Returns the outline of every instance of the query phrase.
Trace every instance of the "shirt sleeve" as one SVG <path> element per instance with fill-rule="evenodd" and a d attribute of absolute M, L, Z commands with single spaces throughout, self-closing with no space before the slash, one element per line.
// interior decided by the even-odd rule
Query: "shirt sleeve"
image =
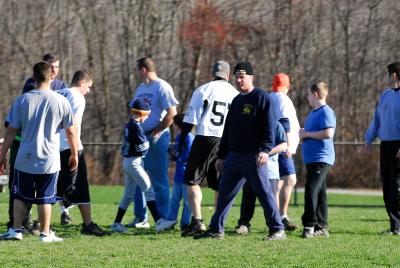
<path fill-rule="evenodd" d="M 175 97 L 174 94 L 172 87 L 166 82 L 164 82 L 160 84 L 160 94 L 161 107 L 165 110 L 171 107 L 171 106 L 175 106 L 179 103 Z"/>
<path fill-rule="evenodd" d="M 334 113 L 333 110 L 329 109 L 326 109 L 324 113 L 321 113 L 320 119 L 319 122 L 320 129 L 322 130 L 330 128 L 335 128 L 336 126 L 336 118 Z"/>
<path fill-rule="evenodd" d="M 272 108 L 270 104 L 270 98 L 268 94 L 269 93 L 264 93 L 263 108 L 261 112 L 262 114 L 261 118 L 262 122 L 259 122 L 264 125 L 264 136 L 262 140 L 262 143 L 260 147 L 260 151 L 267 153 L 271 151 L 274 146 L 275 139 L 276 123 L 276 118 L 274 121 L 274 116 Z"/>
<path fill-rule="evenodd" d="M 374 116 L 364 136 L 365 142 L 366 144 L 370 144 L 378 137 L 378 133 L 380 126 L 380 105 L 381 101 L 380 101 L 377 106 L 375 111 Z"/>
<path fill-rule="evenodd" d="M 13 128 L 15 128 L 17 129 L 21 127 L 21 120 L 20 116 L 19 107 L 22 96 L 19 96 L 14 102 L 10 108 L 10 109 L 5 121 L 8 122 L 8 125 Z"/>
<path fill-rule="evenodd" d="M 66 129 L 67 128 L 71 127 L 74 123 L 73 118 L 73 112 L 70 104 L 67 99 L 61 96 L 60 97 L 60 98 L 62 106 L 61 108 L 63 113 L 62 120 L 62 128 Z"/>
<path fill-rule="evenodd" d="M 185 114 L 184 119 L 183 121 L 190 124 L 195 125 L 197 125 L 200 120 L 204 107 L 204 97 L 201 91 L 197 90 L 193 93 L 193 94 L 188 108 Z"/>

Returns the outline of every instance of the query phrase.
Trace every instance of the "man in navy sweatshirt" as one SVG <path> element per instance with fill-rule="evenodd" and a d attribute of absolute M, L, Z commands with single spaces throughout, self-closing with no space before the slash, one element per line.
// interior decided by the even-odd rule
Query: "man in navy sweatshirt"
<path fill-rule="evenodd" d="M 222 172 L 217 203 L 216 211 L 212 217 L 209 228 L 205 233 L 195 236 L 194 239 L 207 238 L 223 239 L 224 235 L 224 225 L 235 197 L 247 179 L 256 194 L 264 211 L 265 219 L 268 223 L 269 233 L 265 240 L 277 240 L 286 239 L 284 228 L 271 186 L 262 166 L 267 164 L 269 153 L 274 146 L 276 124 L 270 104 L 269 94 L 264 91 L 253 86 L 253 70 L 250 62 L 239 62 L 234 69 L 235 81 L 240 94 L 234 98 L 227 116 L 222 138 L 220 142 L 216 167 L 218 171 Z"/>

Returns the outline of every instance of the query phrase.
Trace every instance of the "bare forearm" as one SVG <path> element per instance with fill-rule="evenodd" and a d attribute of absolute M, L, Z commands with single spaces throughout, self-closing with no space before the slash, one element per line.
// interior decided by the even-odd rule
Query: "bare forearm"
<path fill-rule="evenodd" d="M 65 129 L 68 143 L 70 148 L 71 154 L 72 155 L 78 155 L 78 143 L 77 130 L 76 125 L 74 125 L 69 128 Z"/>
<path fill-rule="evenodd" d="M 301 133 L 300 131 L 300 136 L 302 139 L 309 138 L 318 139 L 320 140 L 333 138 L 334 134 L 334 129 L 332 128 L 328 128 L 320 131 L 308 132 L 304 130 Z"/>
<path fill-rule="evenodd" d="M 286 142 L 284 143 L 278 144 L 277 146 L 273 147 L 273 148 L 270 152 L 270 153 L 268 154 L 273 155 L 286 151 L 287 147 L 287 143 Z"/>
<path fill-rule="evenodd" d="M 176 108 L 175 106 L 171 106 L 167 111 L 167 113 L 164 118 L 157 127 L 155 127 L 153 131 L 153 135 L 156 135 L 165 129 L 169 127 L 170 127 L 173 122 L 173 119 L 174 117 L 177 113 Z"/>

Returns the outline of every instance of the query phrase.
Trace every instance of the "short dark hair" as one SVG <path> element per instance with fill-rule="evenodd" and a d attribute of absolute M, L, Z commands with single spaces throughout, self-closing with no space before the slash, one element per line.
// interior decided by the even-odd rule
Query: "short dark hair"
<path fill-rule="evenodd" d="M 183 121 L 185 114 L 181 113 L 177 114 L 176 114 L 173 119 L 174 124 L 178 126 L 178 127 L 182 129 L 184 124 Z"/>
<path fill-rule="evenodd" d="M 148 71 L 151 72 L 155 72 L 156 70 L 156 65 L 154 61 L 150 58 L 148 57 L 144 57 L 138 60 L 137 61 L 137 66 L 139 69 L 144 68 Z"/>
<path fill-rule="evenodd" d="M 88 82 L 91 81 L 93 81 L 93 76 L 89 71 L 85 70 L 79 70 L 74 73 L 71 84 L 72 86 L 76 86 L 80 81 L 84 80 Z"/>
<path fill-rule="evenodd" d="M 43 61 L 36 63 L 33 68 L 33 78 L 37 84 L 40 84 L 48 80 L 50 80 L 51 72 L 51 67 L 49 63 L 44 61 Z"/>
<path fill-rule="evenodd" d="M 42 61 L 44 61 L 50 64 L 54 62 L 59 61 L 59 59 L 55 54 L 51 53 L 46 53 L 48 54 L 43 55 Z"/>
<path fill-rule="evenodd" d="M 400 80 L 400 62 L 396 62 L 392 63 L 387 66 L 388 74 L 391 75 L 392 75 L 394 72 L 399 80 Z"/>

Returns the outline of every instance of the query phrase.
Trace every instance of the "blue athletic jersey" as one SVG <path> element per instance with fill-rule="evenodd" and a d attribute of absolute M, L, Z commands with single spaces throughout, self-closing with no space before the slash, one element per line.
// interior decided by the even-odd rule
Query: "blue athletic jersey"
<path fill-rule="evenodd" d="M 321 139 L 305 138 L 302 143 L 302 152 L 303 160 L 305 164 L 320 162 L 329 164 L 333 166 L 335 159 L 335 153 L 334 149 L 333 138 L 320 140 Z M 336 117 L 334 112 L 328 105 L 324 105 L 317 109 L 310 112 L 306 118 L 304 127 L 306 132 L 312 132 L 324 130 L 332 127 L 335 131 L 336 125 Z"/>
<path fill-rule="evenodd" d="M 146 154 L 149 148 L 149 143 L 143 130 L 138 122 L 134 120 L 130 120 L 126 125 L 124 129 L 123 139 L 121 153 L 125 157 L 142 156 Z"/>

